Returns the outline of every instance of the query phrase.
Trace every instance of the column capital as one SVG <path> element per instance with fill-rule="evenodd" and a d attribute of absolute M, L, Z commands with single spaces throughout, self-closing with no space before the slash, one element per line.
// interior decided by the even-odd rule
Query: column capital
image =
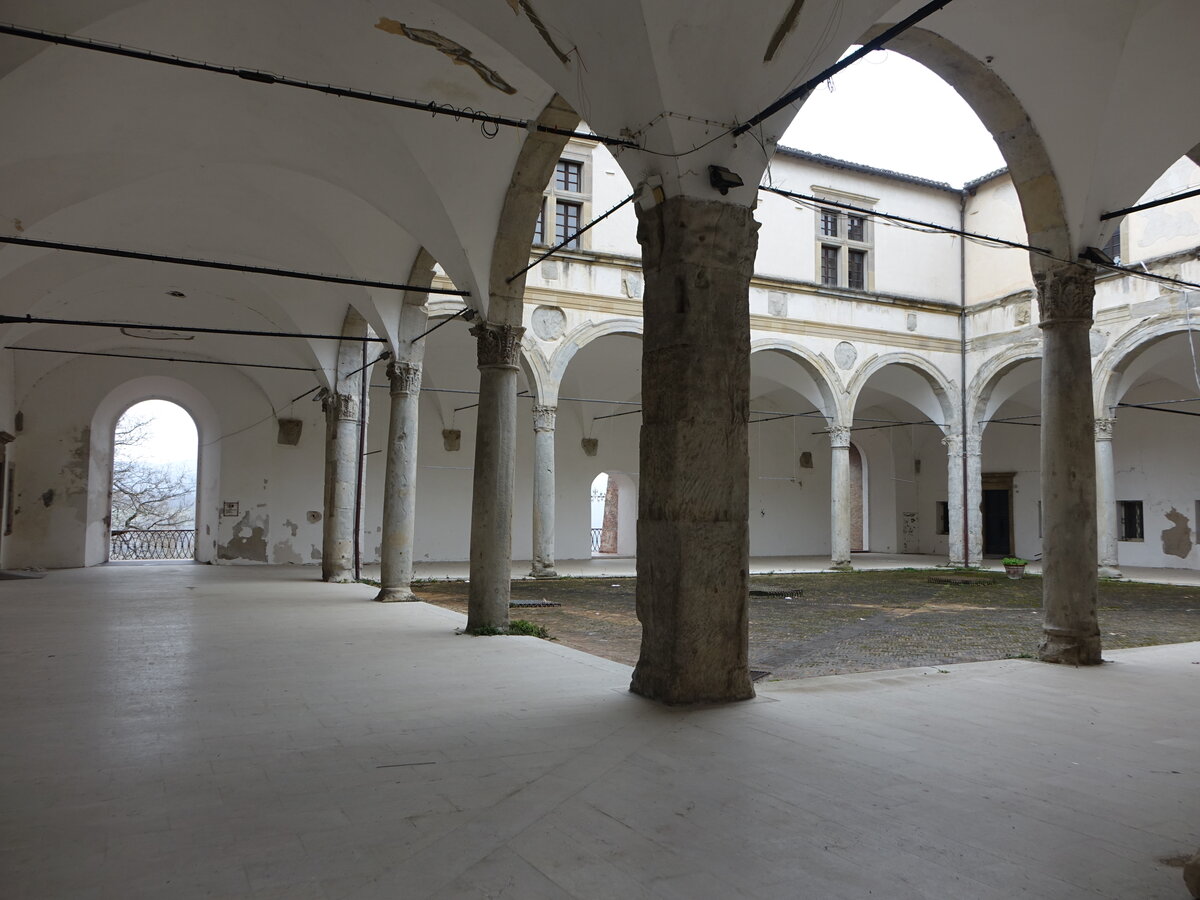
<path fill-rule="evenodd" d="M 326 417 L 341 421 L 356 421 L 359 416 L 359 398 L 352 394 L 335 392 L 327 389 L 323 389 L 317 394 Z"/>
<path fill-rule="evenodd" d="M 1107 417 L 1097 417 L 1094 421 L 1094 431 L 1096 441 L 1111 441 L 1113 438 L 1113 430 L 1116 420 L 1115 418 Z"/>
<path fill-rule="evenodd" d="M 421 381 L 421 369 L 419 365 L 408 362 L 398 362 L 393 360 L 388 365 L 386 370 L 390 385 L 390 394 L 395 395 L 408 395 L 419 392 Z"/>
<path fill-rule="evenodd" d="M 981 435 L 977 433 L 972 433 L 965 436 L 960 432 L 951 432 L 943 437 L 941 441 L 951 455 L 961 455 L 964 451 L 964 443 L 967 455 L 977 457 L 981 455 L 982 439 Z"/>
<path fill-rule="evenodd" d="M 1095 287 L 1095 272 L 1091 267 L 1080 264 L 1069 264 L 1045 268 L 1035 272 L 1034 277 L 1041 317 L 1040 328 L 1067 323 L 1091 323 L 1093 319 L 1093 302 Z"/>
<path fill-rule="evenodd" d="M 557 406 L 538 405 L 533 406 L 533 424 L 535 432 L 553 432 L 555 429 Z"/>
<path fill-rule="evenodd" d="M 519 326 L 481 322 L 470 329 L 470 333 L 477 338 L 478 367 L 498 367 L 517 368 L 520 341 L 525 329 Z"/>
<path fill-rule="evenodd" d="M 849 448 L 851 441 L 851 427 L 844 425 L 835 425 L 830 427 L 828 431 L 832 448 Z"/>

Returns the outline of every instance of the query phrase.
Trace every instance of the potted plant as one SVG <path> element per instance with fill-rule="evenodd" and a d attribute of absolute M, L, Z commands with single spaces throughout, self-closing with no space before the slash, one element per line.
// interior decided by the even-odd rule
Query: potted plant
<path fill-rule="evenodd" d="M 1002 560 L 1008 579 L 1019 579 L 1023 577 L 1028 561 L 1018 557 L 1007 557 Z"/>

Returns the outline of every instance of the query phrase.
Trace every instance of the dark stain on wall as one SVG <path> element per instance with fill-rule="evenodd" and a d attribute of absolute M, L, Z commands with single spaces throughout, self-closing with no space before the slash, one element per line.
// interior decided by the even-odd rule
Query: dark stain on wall
<path fill-rule="evenodd" d="M 227 544 L 218 546 L 218 558 L 225 560 L 241 559 L 260 562 L 267 562 L 266 532 L 270 517 L 264 516 L 258 521 L 252 521 L 249 510 L 233 527 L 233 536 Z"/>
<path fill-rule="evenodd" d="M 1185 559 L 1191 552 L 1193 545 L 1188 517 L 1173 508 L 1164 516 L 1172 523 L 1172 527 L 1161 531 L 1162 547 L 1164 553 Z"/>

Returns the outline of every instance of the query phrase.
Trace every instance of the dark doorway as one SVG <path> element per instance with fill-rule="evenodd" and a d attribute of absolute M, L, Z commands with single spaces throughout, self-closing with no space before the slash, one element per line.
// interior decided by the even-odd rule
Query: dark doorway
<path fill-rule="evenodd" d="M 983 478 L 982 491 L 983 551 L 985 556 L 994 557 L 1011 556 L 1012 552 L 1012 474 L 985 474 Z"/>

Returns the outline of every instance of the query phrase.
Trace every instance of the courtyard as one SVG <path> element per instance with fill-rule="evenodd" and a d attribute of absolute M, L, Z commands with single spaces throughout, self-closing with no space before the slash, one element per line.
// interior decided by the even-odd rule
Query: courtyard
<path fill-rule="evenodd" d="M 1036 656 L 1041 633 L 1042 578 L 1030 575 L 1015 581 L 996 571 L 956 573 L 925 569 L 752 576 L 750 603 L 750 663 L 756 681 L 776 681 L 806 677 Z M 635 610 L 635 579 L 606 577 L 513 581 L 511 618 L 539 625 L 562 644 L 627 665 L 637 662 L 641 633 Z M 1200 641 L 1200 586 L 1154 584 L 1130 581 L 1101 581 L 1098 614 L 1105 649 Z M 429 581 L 414 586 L 418 597 L 457 612 L 466 611 L 466 581 Z"/>

